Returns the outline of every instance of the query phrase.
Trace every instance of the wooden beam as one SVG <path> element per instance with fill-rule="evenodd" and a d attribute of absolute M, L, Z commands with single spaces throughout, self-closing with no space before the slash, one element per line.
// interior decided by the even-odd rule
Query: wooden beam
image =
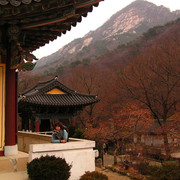
<path fill-rule="evenodd" d="M 81 8 L 93 5 L 98 3 L 103 0 L 89 0 L 89 1 L 82 3 L 78 4 L 77 3 L 74 7 L 78 9 L 79 8 Z"/>
<path fill-rule="evenodd" d="M 53 19 L 49 20 L 45 20 L 37 23 L 33 23 L 22 26 L 22 29 L 31 29 L 31 28 L 43 26 L 53 24 L 64 21 L 69 18 L 70 18 L 74 16 L 74 12 L 70 12 L 70 13 L 66 15 L 63 17 Z"/>

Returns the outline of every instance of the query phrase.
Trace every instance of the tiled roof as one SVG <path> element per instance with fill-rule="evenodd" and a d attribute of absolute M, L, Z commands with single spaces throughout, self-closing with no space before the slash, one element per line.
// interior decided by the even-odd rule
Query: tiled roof
<path fill-rule="evenodd" d="M 12 39 L 17 39 L 19 47 L 29 52 L 35 50 L 49 42 L 55 39 L 63 33 L 64 34 L 71 29 L 72 26 L 76 26 L 78 22 L 81 22 L 82 18 L 87 16 L 87 13 L 92 11 L 94 6 L 98 6 L 99 2 L 104 0 L 0 0 L 0 28 L 5 27 L 9 27 L 8 32 Z"/>
<path fill-rule="evenodd" d="M 17 7 L 18 6 L 22 4 L 20 3 L 26 4 L 30 4 L 32 0 L 0 0 L 0 5 L 7 5 L 8 3 L 12 5 L 13 6 Z M 39 2 L 42 0 L 35 0 L 33 1 Z"/>
<path fill-rule="evenodd" d="M 18 100 L 20 105 L 21 103 L 32 104 L 41 105 L 56 106 L 84 106 L 96 103 L 100 100 L 97 97 L 97 95 L 90 95 L 79 93 L 67 87 L 63 84 L 56 79 L 58 78 L 56 78 L 49 81 L 39 83 L 32 88 L 25 92 L 20 95 Z M 47 94 L 47 92 L 55 88 L 56 88 L 64 92 L 63 94 Z"/>

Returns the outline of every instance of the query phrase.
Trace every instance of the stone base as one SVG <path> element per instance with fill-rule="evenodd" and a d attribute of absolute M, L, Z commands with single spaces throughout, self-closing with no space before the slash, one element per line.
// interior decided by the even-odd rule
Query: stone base
<path fill-rule="evenodd" d="M 21 152 L 17 152 L 19 153 L 16 155 L 6 156 L 0 157 L 0 175 L 3 172 L 10 172 L 23 171 L 27 171 L 27 164 L 29 156 L 29 154 Z M 6 180 L 6 178 L 3 179 Z M 1 176 L 0 178 L 1 180 Z"/>
<path fill-rule="evenodd" d="M 9 146 L 5 146 L 4 149 L 4 155 L 6 156 L 17 155 L 18 153 L 18 148 L 17 144 L 15 145 Z"/>

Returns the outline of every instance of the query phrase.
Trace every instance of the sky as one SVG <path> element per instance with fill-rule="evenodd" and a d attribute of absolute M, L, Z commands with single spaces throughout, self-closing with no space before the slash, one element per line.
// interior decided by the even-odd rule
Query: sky
<path fill-rule="evenodd" d="M 77 23 L 76 27 L 72 27 L 71 30 L 66 32 L 66 34 L 63 34 L 55 40 L 54 41 L 50 41 L 49 43 L 33 52 L 34 55 L 39 59 L 46 56 L 50 55 L 55 52 L 59 50 L 60 48 L 69 43 L 75 39 L 80 38 L 87 34 L 90 31 L 96 30 L 96 29 L 104 24 L 111 16 L 131 3 L 136 0 L 105 0 L 101 2 L 100 2 L 98 7 L 94 7 L 92 12 L 88 13 L 88 15 L 86 18 L 82 18 L 82 21 L 79 23 Z M 159 6 L 162 5 L 170 9 L 171 11 L 180 10 L 180 0 L 147 0 Z"/>

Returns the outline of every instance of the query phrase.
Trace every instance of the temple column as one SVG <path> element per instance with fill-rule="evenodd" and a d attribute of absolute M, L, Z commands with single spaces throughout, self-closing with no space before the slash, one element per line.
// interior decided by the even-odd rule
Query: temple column
<path fill-rule="evenodd" d="M 40 130 L 40 125 L 39 121 L 35 121 L 35 132 L 39 132 Z"/>
<path fill-rule="evenodd" d="M 17 118 L 18 112 L 17 114 L 18 110 L 17 91 L 17 80 L 18 76 L 15 70 L 11 70 L 7 65 L 6 74 L 6 97 L 5 116 L 5 156 L 10 155 L 14 155 L 18 153 L 17 143 L 18 129 L 18 116 Z"/>
<path fill-rule="evenodd" d="M 73 116 L 71 116 L 71 125 L 74 126 L 75 126 L 75 120 Z"/>
<path fill-rule="evenodd" d="M 17 93 L 18 83 L 18 75 L 16 71 L 15 73 L 15 70 L 10 68 L 10 64 L 11 62 L 12 52 L 10 48 L 11 47 L 11 43 L 9 39 L 10 38 L 6 36 L 6 41 L 5 41 L 7 53 L 6 58 L 6 93 L 5 98 L 6 96 L 5 115 L 5 141 L 4 154 L 5 156 L 12 155 L 16 155 L 18 152 L 17 140 L 18 134 L 18 97 Z"/>

